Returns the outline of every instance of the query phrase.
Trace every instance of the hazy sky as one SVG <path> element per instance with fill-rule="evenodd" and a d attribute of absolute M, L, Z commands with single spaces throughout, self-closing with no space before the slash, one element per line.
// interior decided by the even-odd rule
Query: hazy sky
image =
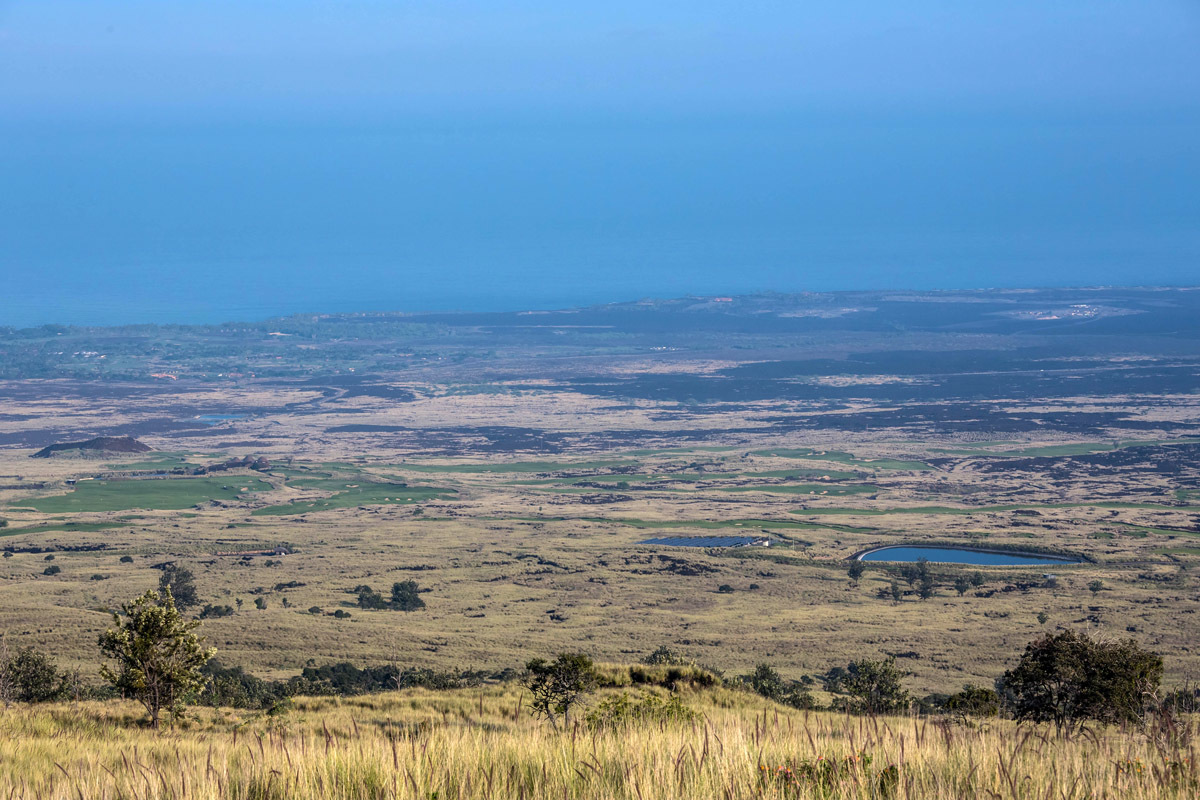
<path fill-rule="evenodd" d="M 1189 1 L 891 2 L 407 2 L 0 0 L 0 325 L 49 322 L 198 321 L 320 310 L 543 307 L 686 293 L 853 288 L 1200 282 L 1200 3 Z"/>

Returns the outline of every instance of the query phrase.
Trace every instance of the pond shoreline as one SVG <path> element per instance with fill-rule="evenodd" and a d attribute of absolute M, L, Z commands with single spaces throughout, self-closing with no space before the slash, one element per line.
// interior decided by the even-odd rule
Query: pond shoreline
<path fill-rule="evenodd" d="M 977 547 L 945 543 L 909 543 L 901 544 L 878 545 L 859 551 L 851 555 L 849 560 L 871 563 L 915 563 L 916 559 L 901 559 L 893 561 L 878 559 L 867 560 L 866 556 L 884 551 L 902 549 L 940 551 L 955 551 L 965 553 L 975 553 L 1026 559 L 1038 559 L 1045 563 L 1011 564 L 996 564 L 990 566 L 1049 566 L 1057 564 L 1066 566 L 1088 563 L 1086 557 L 1070 554 L 1038 552 L 1026 550 L 1011 550 L 999 548 Z M 931 559 L 931 563 L 939 563 L 984 566 L 989 564 L 977 564 L 967 561 L 935 561 Z"/>

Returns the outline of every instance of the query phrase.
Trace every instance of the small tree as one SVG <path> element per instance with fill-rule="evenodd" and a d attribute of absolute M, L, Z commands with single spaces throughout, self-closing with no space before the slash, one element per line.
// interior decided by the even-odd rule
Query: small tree
<path fill-rule="evenodd" d="M 801 709 L 810 709 L 815 707 L 815 702 L 810 691 L 802 683 L 784 680 L 774 668 L 765 663 L 759 663 L 754 672 L 741 678 L 759 695 L 770 700 Z"/>
<path fill-rule="evenodd" d="M 1030 643 L 1015 668 L 1006 672 L 997 684 L 997 689 L 1018 720 L 1053 722 L 1058 729 L 1071 729 L 1089 719 L 1110 723 L 1140 720 L 1147 700 L 1158 689 L 1163 667 L 1161 657 L 1140 647 L 1134 640 L 1102 641 L 1069 629 L 1056 635 L 1047 635 Z"/>
<path fill-rule="evenodd" d="M 1088 583 L 1087 587 L 1092 593 L 1094 597 L 1101 591 L 1104 589 L 1104 584 L 1102 580 L 1096 579 Z"/>
<path fill-rule="evenodd" d="M 420 596 L 418 584 L 413 579 L 394 583 L 391 592 L 391 606 L 397 609 L 408 612 L 424 608 L 426 604 Z"/>
<path fill-rule="evenodd" d="M 898 582 L 893 580 L 890 585 L 890 594 L 894 603 L 900 603 L 903 598 L 903 592 Z"/>
<path fill-rule="evenodd" d="M 861 560 L 855 558 L 850 564 L 847 571 L 850 579 L 854 586 L 858 586 L 860 580 L 865 571 L 865 566 Z"/>
<path fill-rule="evenodd" d="M 558 717 L 562 717 L 564 725 L 569 725 L 571 710 L 582 702 L 595 688 L 597 681 L 596 671 L 591 658 L 583 654 L 560 653 L 553 662 L 539 658 L 528 661 L 523 683 L 533 696 L 532 708 L 534 714 L 547 718 L 554 728 L 558 730 Z"/>
<path fill-rule="evenodd" d="M 932 575 L 926 571 L 920 578 L 917 589 L 920 599 L 927 600 L 934 596 L 936 592 L 936 583 Z"/>
<path fill-rule="evenodd" d="M 59 671 L 56 664 L 47 656 L 28 646 L 9 654 L 6 642 L 0 641 L 0 697 L 6 705 L 12 702 L 23 702 L 30 703 L 45 702 L 62 698 L 66 692 L 67 676 Z"/>
<path fill-rule="evenodd" d="M 202 668 L 217 651 L 202 647 L 202 641 L 194 631 L 200 622 L 186 619 L 179 613 L 169 588 L 161 594 L 151 590 L 121 608 L 121 613 L 113 613 L 114 627 L 104 632 L 98 640 L 102 654 L 116 662 L 115 667 L 103 666 L 100 673 L 121 693 L 142 703 L 149 714 L 151 726 L 157 730 L 161 711 L 165 709 L 174 716 L 182 713 L 190 696 L 203 686 Z"/>
<path fill-rule="evenodd" d="M 854 713 L 879 714 L 906 711 L 910 704 L 910 696 L 900 683 L 905 674 L 896 667 L 894 656 L 884 660 L 874 660 L 864 659 L 850 663 L 845 673 L 837 683 L 848 696 L 845 706 Z"/>
<path fill-rule="evenodd" d="M 971 585 L 977 588 L 981 587 L 985 582 L 984 575 L 978 571 L 974 571 L 970 577 Z"/>
<path fill-rule="evenodd" d="M 970 580 L 964 575 L 959 575 L 954 582 L 954 588 L 961 598 L 971 586 Z"/>
<path fill-rule="evenodd" d="M 163 594 L 169 591 L 174 600 L 176 607 L 181 610 L 186 610 L 198 604 L 199 598 L 193 573 L 186 567 L 169 564 L 163 567 L 159 582 L 159 593 Z"/>

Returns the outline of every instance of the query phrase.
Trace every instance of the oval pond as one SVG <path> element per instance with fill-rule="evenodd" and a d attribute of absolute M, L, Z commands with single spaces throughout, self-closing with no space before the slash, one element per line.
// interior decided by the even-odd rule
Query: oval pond
<path fill-rule="evenodd" d="M 892 546 L 870 551 L 860 556 L 860 560 L 872 562 L 915 562 L 923 558 L 931 562 L 976 565 L 1017 566 L 1042 565 L 1058 565 L 1079 563 L 1076 559 L 1024 553 L 988 551 L 962 548 L 906 546 Z"/>

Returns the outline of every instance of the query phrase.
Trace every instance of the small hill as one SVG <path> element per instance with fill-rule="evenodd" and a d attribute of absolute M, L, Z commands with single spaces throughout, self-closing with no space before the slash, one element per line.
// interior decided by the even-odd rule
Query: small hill
<path fill-rule="evenodd" d="M 115 453 L 145 453 L 153 449 L 132 437 L 97 437 L 86 441 L 62 443 L 51 445 L 46 447 L 31 456 L 35 458 L 47 458 L 59 453 L 83 453 L 92 452 Z"/>

